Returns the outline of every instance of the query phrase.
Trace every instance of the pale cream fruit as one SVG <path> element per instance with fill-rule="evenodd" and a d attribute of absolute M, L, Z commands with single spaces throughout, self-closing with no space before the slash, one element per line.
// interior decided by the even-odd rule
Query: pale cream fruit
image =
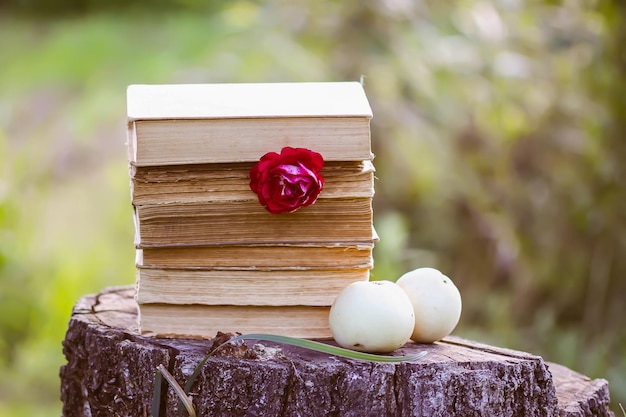
<path fill-rule="evenodd" d="M 431 343 L 439 340 L 450 334 L 457 325 L 461 315 L 462 303 L 460 292 L 450 278 L 433 268 L 420 268 L 406 273 L 396 281 L 397 285 L 404 289 L 412 303 L 415 317 L 415 324 L 411 339 L 419 343 Z"/>
<path fill-rule="evenodd" d="M 391 352 L 408 342 L 412 333 L 415 321 L 412 304 L 407 295 L 399 286 L 390 281 L 359 281 L 349 285 L 338 294 L 330 310 L 329 321 L 331 331 L 336 342 L 342 347 L 364 352 L 379 353 Z"/>

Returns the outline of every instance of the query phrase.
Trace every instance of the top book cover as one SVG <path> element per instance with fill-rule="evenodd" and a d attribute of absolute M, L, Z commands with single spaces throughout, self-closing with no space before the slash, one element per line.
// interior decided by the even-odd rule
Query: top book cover
<path fill-rule="evenodd" d="M 359 82 L 304 82 L 296 83 L 185 84 L 173 85 L 130 85 L 127 92 L 128 141 L 130 163 L 140 166 L 257 161 L 265 152 L 279 152 L 283 146 L 304 147 L 320 152 L 325 160 L 348 161 L 371 159 L 369 122 L 372 117 L 372 111 L 362 86 Z"/>
<path fill-rule="evenodd" d="M 127 90 L 127 113 L 129 122 L 142 120 L 241 118 L 304 117 L 372 117 L 372 112 L 363 88 L 359 82 L 304 82 L 300 83 L 250 83 L 143 85 L 130 85 Z"/>

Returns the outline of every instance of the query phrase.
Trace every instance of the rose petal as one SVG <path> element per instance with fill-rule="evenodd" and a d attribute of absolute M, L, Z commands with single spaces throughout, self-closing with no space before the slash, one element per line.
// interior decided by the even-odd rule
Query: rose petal
<path fill-rule="evenodd" d="M 284 147 L 281 151 L 280 155 L 274 152 L 267 153 L 250 169 L 250 187 L 257 195 L 260 203 L 271 213 L 289 213 L 295 211 L 301 207 L 307 206 L 315 203 L 324 184 L 324 179 L 320 172 L 324 164 L 324 160 L 320 154 L 303 148 Z"/>

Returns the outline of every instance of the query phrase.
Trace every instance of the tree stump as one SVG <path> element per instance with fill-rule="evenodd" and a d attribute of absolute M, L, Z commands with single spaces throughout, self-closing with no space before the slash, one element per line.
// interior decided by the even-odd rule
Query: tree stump
<path fill-rule="evenodd" d="M 605 380 L 591 380 L 562 366 L 544 362 L 540 356 L 494 347 L 454 337 L 449 337 L 440 342 L 429 345 L 407 343 L 397 354 L 413 354 L 426 349 L 428 355 L 415 362 L 391 363 L 372 363 L 346 359 L 289 346 L 266 342 L 248 342 L 223 351 L 208 360 L 191 392 L 191 397 L 198 416 L 490 416 L 613 416 L 608 407 L 609 400 L 608 385 Z M 211 340 L 166 339 L 143 337 L 137 333 L 137 308 L 132 287 L 108 288 L 97 295 L 84 296 L 75 306 L 63 346 L 68 363 L 61 368 L 61 394 L 64 416 L 149 416 L 151 407 L 156 368 L 162 363 L 183 387 L 196 366 L 213 346 Z M 177 416 L 178 399 L 171 388 L 163 388 L 160 416 Z"/>

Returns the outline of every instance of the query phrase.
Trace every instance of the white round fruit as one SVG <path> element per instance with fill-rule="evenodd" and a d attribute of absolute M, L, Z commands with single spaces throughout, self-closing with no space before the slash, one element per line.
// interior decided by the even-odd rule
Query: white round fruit
<path fill-rule="evenodd" d="M 419 343 L 432 343 L 445 337 L 451 333 L 457 325 L 460 318 L 462 307 L 461 295 L 451 279 L 435 268 L 421 268 L 408 272 L 395 281 L 407 294 L 413 306 L 415 318 L 415 324 L 411 339 Z"/>
<path fill-rule="evenodd" d="M 412 304 L 407 295 L 399 286 L 390 281 L 359 281 L 349 285 L 338 294 L 331 308 L 329 316 L 330 329 L 335 340 L 342 347 L 364 352 L 379 353 L 391 352 L 402 346 L 410 339 L 415 321 Z"/>

